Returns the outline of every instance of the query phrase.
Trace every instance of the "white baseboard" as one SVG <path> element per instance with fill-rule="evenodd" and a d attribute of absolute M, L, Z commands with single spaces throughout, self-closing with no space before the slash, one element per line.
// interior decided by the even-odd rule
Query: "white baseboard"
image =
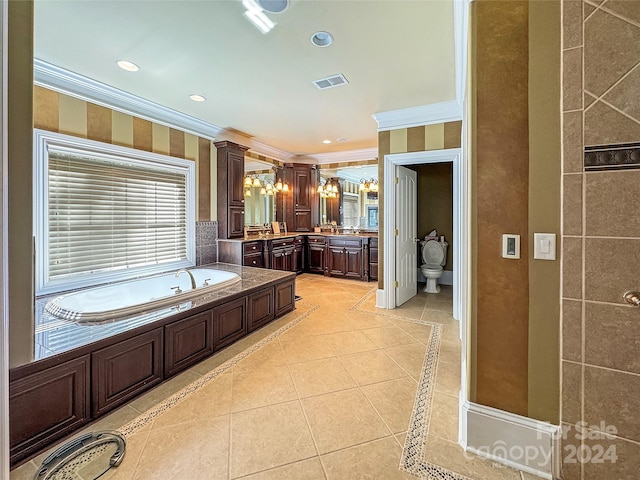
<path fill-rule="evenodd" d="M 453 271 L 451 271 L 445 270 L 442 275 L 438 280 L 438 283 L 442 285 L 453 285 Z M 426 282 L 426 280 L 419 267 L 418 270 L 418 277 L 417 277 L 419 282 Z"/>
<path fill-rule="evenodd" d="M 549 480 L 559 477 L 560 444 L 558 440 L 560 427 L 526 417 L 470 402 L 464 402 L 461 411 L 461 425 L 466 426 L 462 434 L 460 443 L 468 452 Z"/>
<path fill-rule="evenodd" d="M 377 289 L 376 294 L 376 302 L 375 306 L 378 308 L 387 308 L 386 306 L 385 297 L 385 293 L 384 289 Z"/>

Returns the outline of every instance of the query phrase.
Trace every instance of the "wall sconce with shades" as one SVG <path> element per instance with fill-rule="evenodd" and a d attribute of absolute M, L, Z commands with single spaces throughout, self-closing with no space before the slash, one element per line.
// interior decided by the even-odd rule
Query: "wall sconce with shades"
<path fill-rule="evenodd" d="M 257 174 L 247 175 L 246 176 L 243 183 L 244 187 L 244 196 L 251 196 L 251 188 L 260 188 L 259 193 L 263 195 L 273 195 L 277 193 L 288 193 L 290 190 L 289 184 L 283 182 L 279 178 L 275 184 L 271 181 L 261 180 Z"/>
<path fill-rule="evenodd" d="M 339 194 L 339 187 L 337 183 L 333 180 L 329 180 L 323 184 L 322 183 L 317 187 L 317 191 L 321 198 L 337 198 Z"/>
<path fill-rule="evenodd" d="M 360 180 L 359 187 L 359 191 L 362 192 L 378 192 L 378 180 L 374 180 L 372 177 L 369 181 L 363 178 Z"/>

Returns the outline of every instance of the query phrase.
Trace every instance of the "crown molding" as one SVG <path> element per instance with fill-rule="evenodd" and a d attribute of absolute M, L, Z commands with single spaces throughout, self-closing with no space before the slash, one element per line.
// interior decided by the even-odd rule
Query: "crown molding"
<path fill-rule="evenodd" d="M 407 108 L 384 112 L 379 112 L 371 115 L 378 124 L 378 131 L 383 131 L 448 122 L 462 119 L 462 105 L 456 100 Z"/>
<path fill-rule="evenodd" d="M 370 160 L 378 158 L 378 151 L 377 147 L 371 147 L 373 148 L 358 149 L 346 151 L 332 152 L 317 154 L 312 154 L 305 156 L 312 160 L 316 164 L 349 162 Z"/>

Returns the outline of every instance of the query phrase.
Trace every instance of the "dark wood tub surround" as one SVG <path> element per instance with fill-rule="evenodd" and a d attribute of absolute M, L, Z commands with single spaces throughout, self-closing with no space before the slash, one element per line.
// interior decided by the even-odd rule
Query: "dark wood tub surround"
<path fill-rule="evenodd" d="M 45 353 L 48 340 L 57 345 L 62 341 L 49 338 L 57 334 L 72 339 L 75 332 L 86 338 L 86 344 L 72 343 L 70 349 L 56 354 L 44 353 L 45 358 L 10 370 L 10 443 L 11 465 L 16 465 L 33 456 L 87 424 L 187 368 L 230 345 L 247 334 L 295 308 L 295 275 L 291 273 L 219 264 L 213 268 L 238 272 L 243 280 L 238 284 L 194 300 L 191 305 L 180 310 L 166 309 L 167 313 L 161 318 L 152 317 L 147 323 L 136 322 L 135 318 L 102 325 L 79 325 L 68 322 L 57 328 L 53 318 L 41 321 L 46 338 L 40 338 L 36 349 Z M 92 332 L 107 331 L 109 336 L 92 342 Z"/>
<path fill-rule="evenodd" d="M 305 272 L 322 274 L 326 276 L 349 278 L 364 281 L 377 280 L 378 256 L 378 238 L 374 235 L 323 234 L 319 233 L 294 233 L 266 238 L 218 239 L 218 250 L 219 260 L 227 263 L 300 273 Z"/>

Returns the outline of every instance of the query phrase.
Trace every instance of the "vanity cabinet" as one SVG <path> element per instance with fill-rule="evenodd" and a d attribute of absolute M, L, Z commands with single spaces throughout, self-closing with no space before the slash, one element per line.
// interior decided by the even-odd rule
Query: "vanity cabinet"
<path fill-rule="evenodd" d="M 165 326 L 164 355 L 164 371 L 165 377 L 169 377 L 207 357 L 213 353 L 213 321 L 211 312 L 204 312 Z"/>
<path fill-rule="evenodd" d="M 275 315 L 274 289 L 271 287 L 262 290 L 253 294 L 248 297 L 248 331 L 249 333 L 262 326 L 274 319 Z"/>
<path fill-rule="evenodd" d="M 157 328 L 148 332 L 99 350 L 92 354 L 92 413 L 94 417 L 102 415 L 136 396 L 142 392 L 160 383 L 163 379 L 162 349 L 163 341 L 163 328 Z"/>
<path fill-rule="evenodd" d="M 247 333 L 246 298 L 241 298 L 234 301 L 228 302 L 218 307 L 213 310 L 214 336 L 214 350 L 218 350 L 236 341 Z"/>
<path fill-rule="evenodd" d="M 363 244 L 362 239 L 357 239 L 334 237 L 329 237 L 328 243 L 327 254 L 328 276 L 350 278 L 360 280 L 364 279 L 368 281 L 368 272 L 366 272 L 363 251 Z"/>
<path fill-rule="evenodd" d="M 243 244 L 243 266 L 250 266 L 258 268 L 262 268 L 266 265 L 264 264 L 263 245 L 263 241 L 255 241 L 251 242 L 247 242 Z"/>
<path fill-rule="evenodd" d="M 378 280 L 378 237 L 371 237 L 369 245 L 369 279 L 373 281 L 374 280 Z"/>
<path fill-rule="evenodd" d="M 317 223 L 318 211 L 316 190 L 318 181 L 317 171 L 315 166 L 306 164 L 287 164 L 283 169 L 284 178 L 291 186 L 291 193 L 285 196 L 283 204 L 284 214 L 283 218 L 287 223 L 289 232 L 311 232 L 314 225 Z"/>
<path fill-rule="evenodd" d="M 244 233 L 244 192 L 243 188 L 244 172 L 244 153 L 248 148 L 229 141 L 214 142 L 217 149 L 217 176 L 218 180 L 217 197 L 218 232 L 219 238 L 241 238 Z"/>
<path fill-rule="evenodd" d="M 298 260 L 298 252 L 296 248 L 296 237 L 288 237 L 290 238 L 275 239 L 268 241 L 269 247 L 270 265 L 273 270 L 296 271 L 296 267 Z"/>
<path fill-rule="evenodd" d="M 308 236 L 307 254 L 308 264 L 308 271 L 311 273 L 319 273 L 324 274 L 326 262 L 325 260 L 326 244 L 325 237 L 320 235 L 316 236 Z"/>

